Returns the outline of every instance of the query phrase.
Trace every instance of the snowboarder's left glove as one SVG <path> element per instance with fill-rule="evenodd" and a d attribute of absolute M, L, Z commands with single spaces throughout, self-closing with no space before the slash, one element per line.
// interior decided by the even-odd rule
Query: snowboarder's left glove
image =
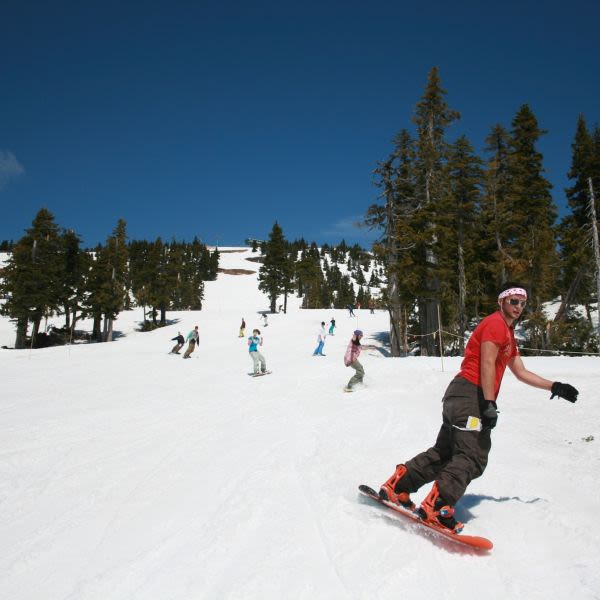
<path fill-rule="evenodd" d="M 552 394 L 551 397 L 552 400 L 556 395 L 573 403 L 577 401 L 578 397 L 578 390 L 569 384 L 566 384 L 558 382 L 553 382 L 551 389 Z"/>
<path fill-rule="evenodd" d="M 482 423 L 484 429 L 492 429 L 497 425 L 498 415 L 497 406 L 495 401 L 485 401 L 487 405 L 482 413 Z"/>

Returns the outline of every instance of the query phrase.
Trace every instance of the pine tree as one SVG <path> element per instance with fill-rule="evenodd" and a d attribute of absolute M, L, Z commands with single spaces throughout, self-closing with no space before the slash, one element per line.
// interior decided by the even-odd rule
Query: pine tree
<path fill-rule="evenodd" d="M 108 239 L 105 251 L 110 273 L 110 284 L 107 280 L 104 310 L 104 320 L 103 341 L 112 341 L 113 321 L 124 308 L 127 302 L 129 274 L 128 269 L 128 253 L 126 229 L 126 222 L 120 218 L 112 234 Z"/>
<path fill-rule="evenodd" d="M 169 249 L 159 236 L 150 247 L 149 256 L 149 262 L 152 266 L 154 274 L 149 287 L 149 303 L 152 308 L 151 312 L 153 325 L 157 327 L 157 316 L 160 311 L 161 316 L 161 320 L 165 318 L 166 311 L 170 301 L 173 282 L 170 277 L 171 273 L 169 267 Z"/>
<path fill-rule="evenodd" d="M 15 348 L 25 348 L 28 322 L 32 322 L 32 346 L 36 346 L 36 339 L 41 321 L 45 317 L 60 311 L 62 294 L 62 279 L 64 268 L 61 239 L 53 215 L 46 209 L 41 209 L 33 220 L 31 228 L 26 231 L 26 235 L 17 242 L 4 270 L 2 290 L 7 299 L 6 303 L 2 306 L 2 312 L 16 321 L 17 329 Z"/>
<path fill-rule="evenodd" d="M 562 302 L 555 318 L 555 324 L 566 318 L 570 305 L 576 303 L 588 305 L 594 285 L 591 244 L 587 243 L 589 190 L 588 185 L 588 178 L 594 176 L 594 140 L 587 128 L 584 116 L 580 115 L 578 119 L 572 149 L 572 159 L 568 177 L 574 184 L 565 190 L 571 212 L 562 219 L 559 230 L 562 270 L 561 282 L 562 294 Z"/>
<path fill-rule="evenodd" d="M 451 198 L 448 216 L 448 227 L 443 236 L 444 246 L 455 245 L 456 252 L 451 247 L 441 255 L 447 259 L 451 257 L 446 281 L 458 281 L 457 289 L 452 285 L 447 286 L 452 295 L 456 292 L 458 301 L 444 303 L 447 308 L 457 306 L 458 343 L 461 354 L 464 350 L 464 334 L 467 328 L 468 319 L 467 302 L 467 273 L 470 284 L 471 298 L 475 297 L 477 290 L 477 272 L 474 268 L 477 258 L 476 247 L 474 243 L 477 238 L 476 230 L 480 209 L 480 192 L 482 180 L 481 160 L 476 156 L 470 143 L 464 135 L 453 144 L 448 166 Z M 448 315 L 450 320 L 454 316 Z"/>
<path fill-rule="evenodd" d="M 511 210 L 514 233 L 509 252 L 519 259 L 515 267 L 509 271 L 509 279 L 524 281 L 529 288 L 530 304 L 534 311 L 540 310 L 542 302 L 554 294 L 558 274 L 555 232 L 553 227 L 556 216 L 556 210 L 550 191 L 552 186 L 548 180 L 544 178 L 543 157 L 536 147 L 538 140 L 546 132 L 539 128 L 537 120 L 528 105 L 523 105 L 516 114 L 512 122 L 511 147 L 509 158 L 509 179 L 508 202 Z"/>
<path fill-rule="evenodd" d="M 302 252 L 300 260 L 295 263 L 295 275 L 300 297 L 303 297 L 302 308 L 320 308 L 322 299 L 322 288 L 324 285 L 324 277 L 318 254 L 315 256 L 314 251 L 307 250 Z"/>
<path fill-rule="evenodd" d="M 399 356 L 406 351 L 406 324 L 403 319 L 403 304 L 407 295 L 404 291 L 411 287 L 409 271 L 415 251 L 415 232 L 412 227 L 415 212 L 418 208 L 418 202 L 416 198 L 415 145 L 408 131 L 402 130 L 394 139 L 394 150 L 387 160 L 378 166 L 376 173 L 379 177 L 378 185 L 382 190 L 383 205 L 376 204 L 369 207 L 366 218 L 366 224 L 381 230 L 382 234 L 374 248 L 376 256 L 383 260 L 388 282 L 385 298 L 390 318 L 390 343 L 392 356 Z"/>
<path fill-rule="evenodd" d="M 154 275 L 149 261 L 150 245 L 148 241 L 144 240 L 133 240 L 129 245 L 129 259 L 131 287 L 132 293 L 138 306 L 142 306 L 144 330 L 146 326 L 146 320 L 147 314 L 146 309 L 150 300 L 150 287 L 152 279 Z"/>
<path fill-rule="evenodd" d="M 511 229 L 512 212 L 508 202 L 509 192 L 509 165 L 510 137 L 508 132 L 499 124 L 495 124 L 485 141 L 487 145 L 485 149 L 489 156 L 487 163 L 485 174 L 484 192 L 482 200 L 482 235 L 480 241 L 479 252 L 487 265 L 488 277 L 484 287 L 487 292 L 494 292 L 499 286 L 508 280 L 507 269 L 516 261 L 508 252 L 510 240 L 515 236 L 515 231 Z"/>
<path fill-rule="evenodd" d="M 88 279 L 88 289 L 89 293 L 87 298 L 85 312 L 93 318 L 93 328 L 92 339 L 103 342 L 112 340 L 113 321 L 125 306 L 125 298 L 128 293 L 127 285 L 129 280 L 128 265 L 128 251 L 125 220 L 120 219 L 112 234 L 108 237 L 105 246 L 100 245 L 96 248 Z"/>
<path fill-rule="evenodd" d="M 439 328 L 438 311 L 441 292 L 438 246 L 440 240 L 439 221 L 445 210 L 444 203 L 448 186 L 446 175 L 446 167 L 448 148 L 445 138 L 446 129 L 461 116 L 457 111 L 450 109 L 445 100 L 446 91 L 442 87 L 438 69 L 434 67 L 429 73 L 427 83 L 422 99 L 418 102 L 413 120 L 417 128 L 416 176 L 417 182 L 417 197 L 421 203 L 419 228 L 420 234 L 421 262 L 423 266 L 419 288 L 419 317 L 424 343 L 421 353 L 431 355 L 437 353 L 434 336 L 430 335 Z"/>
<path fill-rule="evenodd" d="M 62 244 L 63 267 L 61 281 L 61 303 L 65 318 L 65 327 L 69 332 L 69 340 L 73 337 L 76 323 L 79 317 L 78 313 L 82 308 L 85 297 L 87 276 L 90 268 L 90 256 L 82 250 L 80 237 L 72 229 L 63 233 L 61 238 Z"/>
<path fill-rule="evenodd" d="M 284 237 L 282 229 L 276 221 L 269 235 L 269 239 L 266 243 L 264 249 L 264 261 L 259 270 L 259 289 L 269 295 L 270 307 L 271 312 L 276 312 L 277 297 L 291 286 L 288 264 L 287 247 L 287 243 Z"/>

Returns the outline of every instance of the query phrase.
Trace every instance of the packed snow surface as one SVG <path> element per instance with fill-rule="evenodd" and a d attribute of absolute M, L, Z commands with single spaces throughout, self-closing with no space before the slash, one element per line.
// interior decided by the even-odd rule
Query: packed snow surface
<path fill-rule="evenodd" d="M 458 518 L 466 523 L 465 533 L 491 538 L 494 550 L 480 555 L 445 542 L 359 497 L 356 487 L 363 482 L 377 488 L 399 464 L 433 443 L 441 421 L 441 396 L 460 365 L 460 358 L 386 357 L 387 314 L 358 310 L 354 319 L 342 310 L 302 310 L 292 297 L 288 314 L 272 314 L 265 329 L 259 312 L 268 309 L 266 297 L 257 290 L 256 275 L 223 274 L 207 285 L 204 311 L 169 313 L 170 326 L 147 333 L 138 332 L 141 308 L 120 315 L 114 326 L 119 335 L 114 343 L 77 345 L 39 350 L 0 350 L 0 598 L 4 600 L 385 599 L 600 599 L 600 402 L 600 361 L 598 357 L 524 358 L 527 367 L 548 378 L 571 383 L 581 391 L 576 405 L 520 383 L 507 372 L 498 402 L 501 412 L 486 473 L 472 483 L 457 507 Z M 365 386 L 347 395 L 341 390 L 353 373 L 341 361 L 352 332 L 357 327 L 365 331 Z M 273 374 L 253 380 L 246 340 L 237 336 L 241 318 L 264 333 L 263 353 Z M 189 361 L 168 353 L 179 330 L 185 335 L 198 323 L 201 344 Z M 249 250 L 222 254 L 221 267 L 258 270 Z M 334 318 L 339 326 L 325 344 L 326 357 L 313 357 L 319 323 Z M 0 345 L 14 345 L 14 326 L 4 317 L 0 322 Z M 419 502 L 428 490 L 424 487 L 414 498 Z"/>

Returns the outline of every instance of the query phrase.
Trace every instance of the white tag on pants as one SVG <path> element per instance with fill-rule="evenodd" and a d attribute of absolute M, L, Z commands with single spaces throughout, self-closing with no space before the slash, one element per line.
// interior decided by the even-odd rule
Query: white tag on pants
<path fill-rule="evenodd" d="M 464 431 L 475 431 L 480 432 L 482 429 L 482 425 L 481 421 L 478 417 L 470 416 L 467 419 L 465 427 L 460 427 L 456 425 L 452 426 L 458 429 Z"/>

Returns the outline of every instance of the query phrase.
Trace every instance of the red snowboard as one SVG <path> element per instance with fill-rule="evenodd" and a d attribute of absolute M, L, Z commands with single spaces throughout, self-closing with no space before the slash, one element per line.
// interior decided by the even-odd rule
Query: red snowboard
<path fill-rule="evenodd" d="M 421 519 L 413 512 L 393 503 L 381 499 L 378 494 L 371 488 L 365 485 L 360 485 L 359 490 L 362 494 L 382 505 L 412 521 L 433 530 L 437 534 L 458 544 L 479 550 L 492 550 L 493 544 L 491 541 L 483 537 L 458 534 L 451 531 L 445 528 L 428 522 Z"/>

